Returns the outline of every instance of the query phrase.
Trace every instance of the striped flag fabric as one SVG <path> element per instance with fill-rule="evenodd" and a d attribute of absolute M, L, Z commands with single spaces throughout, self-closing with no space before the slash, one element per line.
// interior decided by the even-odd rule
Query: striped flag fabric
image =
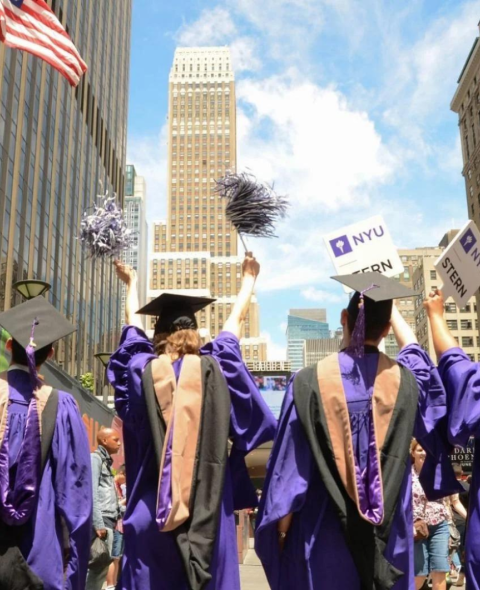
<path fill-rule="evenodd" d="M 26 51 L 46 61 L 66 78 L 73 87 L 77 86 L 81 77 L 86 71 L 87 67 L 69 36 L 55 14 L 44 0 L 0 0 L 0 40 L 8 46 Z"/>

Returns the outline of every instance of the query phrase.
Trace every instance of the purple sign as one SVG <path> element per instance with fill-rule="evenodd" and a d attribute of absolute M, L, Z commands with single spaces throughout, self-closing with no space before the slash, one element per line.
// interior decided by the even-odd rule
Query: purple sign
<path fill-rule="evenodd" d="M 330 240 L 330 245 L 336 258 L 337 258 L 353 251 L 348 238 L 346 235 Z"/>

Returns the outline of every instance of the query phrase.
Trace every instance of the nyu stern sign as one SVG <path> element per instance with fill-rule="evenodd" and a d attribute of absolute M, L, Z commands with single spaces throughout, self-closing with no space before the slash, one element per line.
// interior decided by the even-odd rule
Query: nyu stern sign
<path fill-rule="evenodd" d="M 473 221 L 469 221 L 445 250 L 442 255 L 435 263 L 435 267 L 443 283 L 442 288 L 445 298 L 452 297 L 459 307 L 465 306 L 470 298 L 474 295 L 480 285 L 480 232 Z"/>
<path fill-rule="evenodd" d="M 337 274 L 351 274 L 363 272 L 378 272 L 390 277 L 400 274 L 404 271 L 403 265 L 382 216 L 376 216 L 366 220 L 343 228 L 324 237 L 325 243 L 333 262 Z M 346 292 L 351 291 L 345 287 Z"/>

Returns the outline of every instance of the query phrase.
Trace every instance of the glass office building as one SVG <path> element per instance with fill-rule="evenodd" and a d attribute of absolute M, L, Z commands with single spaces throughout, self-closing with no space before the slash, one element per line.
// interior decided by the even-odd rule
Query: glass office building
<path fill-rule="evenodd" d="M 57 360 L 72 376 L 94 369 L 94 354 L 99 351 L 113 349 L 119 339 L 120 316 L 120 291 L 110 263 L 90 260 L 83 253 L 77 239 L 82 213 L 94 204 L 97 193 L 115 192 L 123 203 L 124 187 L 132 1 L 100 2 L 93 0 L 48 0 L 50 5 L 72 38 L 89 68 L 76 89 L 72 89 L 64 78 L 48 64 L 26 53 L 0 45 L 0 311 L 20 303 L 22 299 L 11 287 L 18 280 L 34 277 L 52 284 L 48 299 L 78 327 L 77 333 L 58 345 Z"/>
<path fill-rule="evenodd" d="M 306 366 L 307 362 L 306 353 L 306 341 L 311 341 L 321 339 L 330 339 L 330 333 L 329 326 L 326 320 L 326 310 L 322 309 L 299 309 L 295 310 L 291 310 L 288 316 L 287 329 L 287 358 L 291 365 L 292 372 L 300 369 Z"/>

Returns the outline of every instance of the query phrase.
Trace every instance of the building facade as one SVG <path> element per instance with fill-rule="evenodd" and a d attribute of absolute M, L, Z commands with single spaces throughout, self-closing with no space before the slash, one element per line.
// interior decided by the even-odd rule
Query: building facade
<path fill-rule="evenodd" d="M 167 219 L 153 224 L 150 260 L 150 287 L 147 298 L 151 299 L 168 290 L 216 298 L 217 302 L 198 314 L 198 325 L 213 338 L 219 333 L 232 308 L 241 285 L 241 271 L 242 259 L 237 250 L 237 234 L 225 215 L 225 205 L 215 192 L 216 180 L 224 176 L 227 171 L 235 170 L 237 157 L 235 80 L 228 48 L 180 48 L 176 50 L 169 81 L 168 177 L 167 198 Z M 246 360 L 259 361 L 266 360 L 266 342 L 260 338 L 258 304 L 254 296 L 244 326 L 242 349 Z"/>
<path fill-rule="evenodd" d="M 139 303 L 141 307 L 146 304 L 147 300 L 148 243 L 148 225 L 146 219 L 146 183 L 144 177 L 138 176 L 133 165 L 126 165 L 126 171 L 124 209 L 124 213 L 128 227 L 132 230 L 134 238 L 132 245 L 123 255 L 123 260 L 128 264 L 138 271 L 138 283 Z M 125 313 L 126 287 L 122 284 L 122 326 L 125 322 Z"/>
<path fill-rule="evenodd" d="M 459 231 L 454 229 L 448 231 L 443 237 L 438 247 L 428 247 L 412 249 L 400 249 L 399 254 L 404 265 L 404 273 L 398 277 L 402 283 L 419 293 L 418 297 L 400 299 L 396 301 L 399 311 L 415 333 L 419 343 L 429 354 L 436 363 L 436 357 L 431 332 L 423 305 L 423 301 L 428 294 L 441 286 L 441 282 L 434 265 L 450 242 Z M 459 345 L 463 347 L 472 360 L 480 360 L 480 339 L 478 329 L 477 306 L 476 300 L 473 296 L 464 308 L 458 308 L 451 298 L 445 303 L 445 315 L 447 323 Z M 389 356 L 395 357 L 398 353 L 398 347 L 392 334 L 386 340 L 386 351 Z"/>
<path fill-rule="evenodd" d="M 458 115 L 458 120 L 462 151 L 463 166 L 462 171 L 465 180 L 468 212 L 468 216 L 480 227 L 480 47 L 479 36 L 474 41 L 473 46 L 457 81 L 458 85 L 454 96 L 451 102 L 451 110 Z M 477 309 L 479 308 L 480 302 L 479 294 L 477 292 Z"/>
<path fill-rule="evenodd" d="M 51 290 L 47 297 L 78 328 L 77 332 L 58 345 L 57 360 L 72 376 L 92 371 L 102 374 L 93 356 L 97 351 L 113 349 L 119 338 L 121 300 L 118 284 L 111 263 L 87 259 L 77 239 L 82 213 L 93 205 L 97 195 L 107 190 L 123 201 L 124 185 L 132 2 L 96 2 L 92 0 L 47 0 L 89 66 L 89 70 L 75 90 L 47 63 L 26 53 L 0 45 L 0 265 L 0 311 L 21 302 L 12 287 L 16 281 L 29 278 L 41 279 L 51 284 Z"/>
<path fill-rule="evenodd" d="M 332 338 L 327 338 L 310 340 L 306 340 L 305 344 L 306 366 L 316 365 L 320 361 L 331 355 L 340 351 L 342 346 L 343 338 L 336 337 Z"/>
<path fill-rule="evenodd" d="M 330 338 L 330 331 L 329 326 L 326 320 L 326 309 L 290 309 L 287 324 L 287 359 L 290 363 L 292 372 L 307 366 L 307 355 L 306 342 L 314 340 L 322 340 Z"/>

